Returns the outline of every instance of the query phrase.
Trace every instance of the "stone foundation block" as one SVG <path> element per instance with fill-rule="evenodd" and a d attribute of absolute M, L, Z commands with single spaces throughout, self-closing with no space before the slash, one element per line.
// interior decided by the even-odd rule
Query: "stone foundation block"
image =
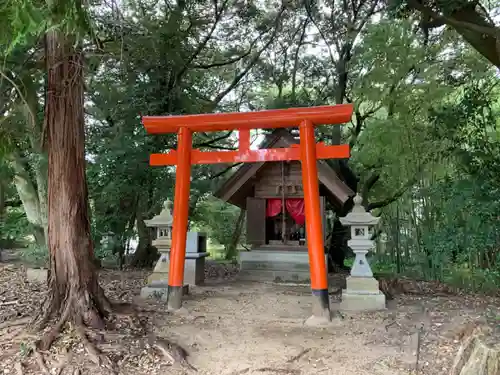
<path fill-rule="evenodd" d="M 370 292 L 346 289 L 342 293 L 342 300 L 340 305 L 340 309 L 346 311 L 371 311 L 386 310 L 386 302 L 385 295 L 379 291 L 371 293 Z"/>
<path fill-rule="evenodd" d="M 140 297 L 145 299 L 149 298 L 153 298 L 163 300 L 167 300 L 168 284 L 152 284 L 146 286 L 141 289 Z M 181 293 L 186 296 L 189 292 L 189 285 L 185 284 Z"/>
<path fill-rule="evenodd" d="M 184 272 L 184 283 L 191 285 L 201 285 L 204 283 L 205 275 L 204 271 L 205 267 L 205 258 L 210 254 L 205 252 L 206 253 L 186 253 Z M 169 251 L 168 253 L 163 254 L 157 263 L 153 272 L 147 279 L 148 284 L 168 280 L 169 268 Z"/>
<path fill-rule="evenodd" d="M 26 272 L 26 276 L 28 281 L 38 282 L 42 283 L 46 283 L 47 282 L 48 270 L 46 269 L 28 268 Z"/>
<path fill-rule="evenodd" d="M 154 272 L 147 278 L 148 284 L 152 284 L 156 282 L 167 280 L 168 280 L 168 272 Z"/>
<path fill-rule="evenodd" d="M 247 252 L 240 252 L 239 256 L 240 270 L 238 276 L 238 280 L 268 282 L 283 282 L 310 283 L 309 258 L 307 252 L 303 251 L 262 250 L 254 250 Z M 327 259 L 325 255 L 325 265 Z"/>
<path fill-rule="evenodd" d="M 346 289 L 353 291 L 363 291 L 376 293 L 379 292 L 379 282 L 375 278 L 371 277 L 355 277 L 351 276 L 346 278 Z"/>

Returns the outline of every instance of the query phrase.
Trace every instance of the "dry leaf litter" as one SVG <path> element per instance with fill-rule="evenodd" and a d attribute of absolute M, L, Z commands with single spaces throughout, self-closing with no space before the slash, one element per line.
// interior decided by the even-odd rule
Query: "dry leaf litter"
<path fill-rule="evenodd" d="M 454 293 L 440 284 L 403 280 L 386 311 L 367 313 L 342 313 L 330 326 L 321 328 L 306 327 L 302 324 L 310 312 L 310 291 L 307 285 L 279 283 L 245 283 L 235 280 L 237 265 L 207 262 L 205 287 L 192 287 L 184 303 L 187 312 L 176 314 L 167 313 L 164 303 L 156 300 L 142 300 L 138 298 L 149 272 L 132 270 L 100 270 L 100 281 L 110 299 L 135 304 L 140 312 L 136 315 L 121 315 L 112 319 L 109 332 L 93 332 L 88 337 L 110 361 L 95 363 L 95 356 L 88 352 L 73 327 L 68 327 L 48 352 L 34 354 L 31 348 L 35 338 L 26 334 L 24 325 L 9 325 L 13 322 L 25 323 L 36 314 L 47 291 L 44 284 L 26 281 L 26 268 L 18 264 L 0 264 L 0 374 L 107 374 L 112 373 L 142 375 L 183 374 L 195 371 L 170 360 L 145 336 L 152 332 L 168 347 L 169 343 L 177 343 L 189 353 L 188 362 L 202 374 L 232 375 L 245 374 L 271 374 L 394 375 L 415 373 L 416 357 L 420 375 L 447 374 L 460 344 L 460 332 L 468 322 L 479 321 L 496 327 L 498 323 L 500 300 L 494 297 Z M 345 275 L 332 275 L 332 289 L 342 288 Z M 331 308 L 336 310 L 341 297 L 339 293 L 331 293 Z"/>

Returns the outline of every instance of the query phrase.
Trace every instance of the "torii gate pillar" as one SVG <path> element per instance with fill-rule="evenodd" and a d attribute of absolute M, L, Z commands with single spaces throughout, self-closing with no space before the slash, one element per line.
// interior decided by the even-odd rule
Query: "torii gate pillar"
<path fill-rule="evenodd" d="M 172 235 L 172 239 L 169 269 L 169 279 L 167 301 L 168 308 L 174 310 L 181 308 L 182 304 L 182 296 L 187 235 L 190 191 L 191 165 L 192 133 L 190 129 L 182 127 L 178 131 L 178 155 L 175 179 L 174 206 L 173 212 Z"/>
<path fill-rule="evenodd" d="M 340 124 L 351 120 L 353 106 L 349 104 L 344 105 L 312 107 L 254 112 L 175 116 L 143 117 L 143 123 L 148 133 L 152 134 L 177 133 L 178 142 L 177 149 L 166 154 L 151 154 L 150 159 L 151 166 L 177 165 L 176 174 L 173 219 L 172 245 L 170 257 L 167 304 L 169 309 L 176 310 L 182 308 L 182 297 L 189 204 L 191 164 L 198 164 L 279 161 L 301 160 L 302 170 L 309 260 L 312 295 L 312 322 L 330 322 L 330 311 L 328 293 L 327 268 L 325 263 L 322 222 L 320 212 L 317 159 L 349 158 L 349 145 L 328 146 L 315 142 L 314 127 L 319 124 Z M 293 127 L 299 126 L 300 144 L 288 148 L 249 150 L 249 133 L 251 129 Z M 208 151 L 192 150 L 192 132 L 223 131 L 226 130 L 239 130 L 239 151 Z"/>
<path fill-rule="evenodd" d="M 308 243 L 308 251 L 310 268 L 311 288 L 313 297 L 312 308 L 312 316 L 319 319 L 326 318 L 330 321 L 327 269 L 325 263 L 322 220 L 320 213 L 319 188 L 317 166 L 316 146 L 313 122 L 306 120 L 301 123 L 299 128 L 300 140 L 303 188 L 306 220 L 306 232 Z"/>

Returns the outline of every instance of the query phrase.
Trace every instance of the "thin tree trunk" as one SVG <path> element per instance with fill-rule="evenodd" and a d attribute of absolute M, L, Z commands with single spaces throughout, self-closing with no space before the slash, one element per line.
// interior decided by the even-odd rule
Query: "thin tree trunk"
<path fill-rule="evenodd" d="M 46 212 L 42 212 L 42 208 L 40 204 L 40 198 L 36 186 L 31 177 L 28 171 L 28 167 L 23 160 L 17 151 L 11 153 L 9 157 L 11 165 L 15 173 L 13 181 L 24 208 L 28 222 L 33 226 L 34 230 L 33 233 L 38 246 L 46 246 L 46 222 L 44 219 Z"/>
<path fill-rule="evenodd" d="M 122 251 L 120 252 L 118 256 L 119 256 L 118 263 L 119 261 L 119 269 L 122 270 L 126 262 L 126 258 L 128 254 L 128 251 L 130 243 L 130 234 L 132 233 L 136 220 L 137 213 L 137 209 L 139 198 L 136 198 L 136 202 L 134 211 L 129 221 L 126 232 L 126 236 L 127 237 L 122 239 L 123 247 Z"/>
<path fill-rule="evenodd" d="M 235 227 L 229 246 L 227 249 L 225 256 L 226 259 L 229 260 L 233 259 L 237 252 L 237 248 L 240 240 L 244 222 L 246 210 L 241 209 Z"/>
<path fill-rule="evenodd" d="M 39 323 L 43 326 L 51 316 L 59 317 L 60 321 L 56 328 L 60 329 L 66 320 L 78 325 L 86 325 L 98 328 L 104 328 L 104 318 L 110 305 L 98 283 L 98 277 L 93 261 L 93 245 L 91 237 L 88 209 L 88 191 L 85 172 L 84 141 L 84 111 L 83 58 L 80 48 L 75 47 L 75 41 L 55 29 L 46 33 L 45 48 L 48 76 L 45 115 L 49 164 L 48 173 L 48 244 L 50 252 L 49 293 L 45 312 Z M 55 335 L 47 335 L 39 346 L 44 349 L 50 346 Z"/>
<path fill-rule="evenodd" d="M 5 208 L 6 199 L 5 182 L 0 179 L 0 229 L 2 228 L 3 224 L 5 211 L 6 207 Z M 2 260 L 2 250 L 4 239 L 1 233 L 0 234 L 0 263 Z"/>
<path fill-rule="evenodd" d="M 47 246 L 48 234 L 48 229 L 47 214 L 48 210 L 47 191 L 47 160 L 46 155 L 38 155 L 39 160 L 35 172 L 39 205 L 41 226 L 42 226 L 44 233 L 45 246 Z"/>
<path fill-rule="evenodd" d="M 0 223 L 3 219 L 6 208 L 6 183 L 2 180 L 0 180 Z"/>
<path fill-rule="evenodd" d="M 396 202 L 396 268 L 397 274 L 401 274 L 401 253 L 400 234 L 400 223 L 399 208 L 399 204 L 400 203 Z"/>
<path fill-rule="evenodd" d="M 151 242 L 151 233 L 149 228 L 145 225 L 143 212 L 141 211 L 144 209 L 143 204 L 139 203 L 137 206 L 136 220 L 136 224 L 138 235 L 138 243 L 137 248 L 130 263 L 132 267 L 150 267 L 159 259 L 159 254 L 156 248 L 152 246 Z"/>

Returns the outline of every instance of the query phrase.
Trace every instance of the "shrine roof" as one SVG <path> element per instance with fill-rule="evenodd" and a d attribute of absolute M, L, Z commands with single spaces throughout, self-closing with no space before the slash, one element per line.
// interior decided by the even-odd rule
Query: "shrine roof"
<path fill-rule="evenodd" d="M 213 195 L 222 200 L 242 208 L 246 208 L 246 198 L 252 196 L 253 188 L 253 177 L 270 162 L 260 162 L 256 163 L 249 163 L 241 165 L 228 179 L 227 178 Z M 325 160 L 317 160 L 319 183 L 325 188 L 330 202 L 338 207 L 342 207 L 355 193 L 339 176 L 332 166 Z M 299 139 L 286 129 L 277 129 L 272 132 L 267 134 L 259 146 L 259 149 L 284 147 L 288 147 L 299 143 Z"/>

